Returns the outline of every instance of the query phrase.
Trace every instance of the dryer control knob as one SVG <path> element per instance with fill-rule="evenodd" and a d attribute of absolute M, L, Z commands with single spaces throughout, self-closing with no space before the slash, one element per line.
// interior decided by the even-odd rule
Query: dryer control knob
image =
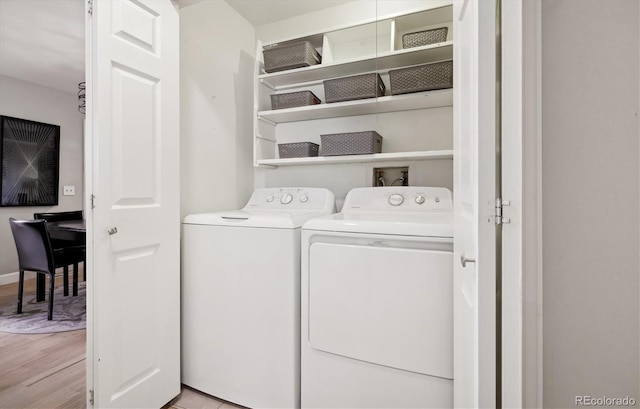
<path fill-rule="evenodd" d="M 415 202 L 420 205 L 424 203 L 425 203 L 425 197 L 421 195 L 419 195 L 415 197 Z"/>
<path fill-rule="evenodd" d="M 307 195 L 301 195 L 299 199 L 301 203 L 306 203 L 309 199 Z"/>
<path fill-rule="evenodd" d="M 275 196 L 271 195 L 267 197 L 266 200 L 269 203 L 273 202 L 274 198 L 274 197 Z"/>
<path fill-rule="evenodd" d="M 388 201 L 390 205 L 394 206 L 398 206 L 402 204 L 404 200 L 404 198 L 402 195 L 398 194 L 393 194 L 389 197 Z"/>
<path fill-rule="evenodd" d="M 282 204 L 289 204 L 293 200 L 293 196 L 291 194 L 287 193 L 288 194 L 283 195 L 280 201 L 281 201 Z"/>

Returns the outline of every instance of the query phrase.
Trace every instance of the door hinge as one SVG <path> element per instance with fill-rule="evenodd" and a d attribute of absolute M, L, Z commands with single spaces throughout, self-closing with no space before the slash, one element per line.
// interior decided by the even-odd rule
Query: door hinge
<path fill-rule="evenodd" d="M 89 391 L 90 398 L 89 396 L 89 402 L 91 406 L 94 406 L 94 391 L 95 390 L 91 389 Z"/>
<path fill-rule="evenodd" d="M 90 197 L 91 205 L 91 209 L 94 209 L 95 207 L 94 201 L 95 197 L 95 195 L 91 194 Z"/>
<path fill-rule="evenodd" d="M 495 212 L 494 216 L 495 224 L 497 225 L 506 224 L 510 223 L 510 219 L 506 217 L 503 216 L 503 207 L 506 206 L 510 206 L 510 201 L 501 199 L 502 198 L 497 198 L 495 202 Z"/>
<path fill-rule="evenodd" d="M 93 13 L 93 0 L 88 0 L 88 14 L 92 15 Z"/>

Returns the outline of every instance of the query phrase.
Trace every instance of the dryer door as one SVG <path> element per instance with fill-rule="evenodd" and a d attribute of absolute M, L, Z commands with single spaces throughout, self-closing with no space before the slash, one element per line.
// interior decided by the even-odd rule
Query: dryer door
<path fill-rule="evenodd" d="M 309 281 L 309 342 L 314 349 L 372 363 L 449 379 L 453 378 L 452 252 L 415 248 L 391 247 L 380 241 L 365 245 L 316 242 L 310 246 Z"/>

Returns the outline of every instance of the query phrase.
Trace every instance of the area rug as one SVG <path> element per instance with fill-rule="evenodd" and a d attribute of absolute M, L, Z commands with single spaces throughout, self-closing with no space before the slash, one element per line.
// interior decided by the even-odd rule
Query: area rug
<path fill-rule="evenodd" d="M 85 282 L 78 282 L 78 296 L 64 296 L 62 287 L 55 290 L 54 295 L 53 317 L 51 321 L 47 321 L 48 307 L 48 290 L 45 300 L 37 303 L 35 293 L 24 293 L 22 314 L 16 314 L 17 308 L 17 300 L 10 304 L 0 307 L 0 331 L 21 334 L 39 334 L 72 331 L 86 328 L 86 291 Z M 73 290 L 70 288 L 70 295 Z"/>

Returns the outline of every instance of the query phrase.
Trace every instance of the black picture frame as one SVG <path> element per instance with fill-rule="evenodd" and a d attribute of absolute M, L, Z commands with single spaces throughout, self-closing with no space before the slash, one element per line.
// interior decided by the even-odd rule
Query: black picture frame
<path fill-rule="evenodd" d="M 59 193 L 59 162 L 60 126 L 2 115 L 0 119 L 0 163 L 2 174 L 0 189 L 0 207 L 21 206 L 49 206 L 58 205 Z"/>

